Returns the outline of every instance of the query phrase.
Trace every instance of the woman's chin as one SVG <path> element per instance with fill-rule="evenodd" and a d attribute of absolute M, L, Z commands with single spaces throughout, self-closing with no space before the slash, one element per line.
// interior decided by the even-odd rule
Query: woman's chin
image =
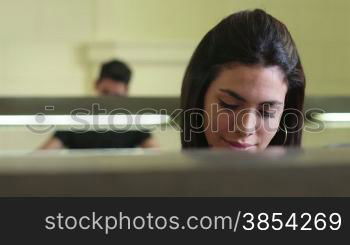
<path fill-rule="evenodd" d="M 218 146 L 210 146 L 211 149 L 216 150 L 222 150 L 226 151 L 226 150 L 230 151 L 241 152 L 254 153 L 262 151 L 263 150 L 259 150 L 256 146 L 246 147 L 236 147 L 229 145 L 230 146 L 224 145 L 220 145 Z"/>

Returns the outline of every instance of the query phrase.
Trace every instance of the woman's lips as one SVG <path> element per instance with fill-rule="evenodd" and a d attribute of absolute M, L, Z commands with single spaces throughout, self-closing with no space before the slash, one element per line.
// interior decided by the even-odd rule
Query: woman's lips
<path fill-rule="evenodd" d="M 228 143 L 231 148 L 241 150 L 247 150 L 255 146 L 254 144 L 244 143 L 245 142 L 229 141 L 224 139 L 225 142 Z"/>

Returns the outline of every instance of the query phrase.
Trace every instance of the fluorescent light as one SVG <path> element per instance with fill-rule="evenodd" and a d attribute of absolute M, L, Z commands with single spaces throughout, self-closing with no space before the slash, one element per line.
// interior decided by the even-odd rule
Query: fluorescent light
<path fill-rule="evenodd" d="M 312 116 L 316 119 L 327 122 L 350 122 L 350 113 L 323 113 Z"/>
<path fill-rule="evenodd" d="M 156 125 L 168 123 L 170 120 L 170 115 L 48 115 L 38 114 L 36 115 L 0 115 L 0 125 L 38 125 L 42 126 L 53 125 L 115 125 Z"/>

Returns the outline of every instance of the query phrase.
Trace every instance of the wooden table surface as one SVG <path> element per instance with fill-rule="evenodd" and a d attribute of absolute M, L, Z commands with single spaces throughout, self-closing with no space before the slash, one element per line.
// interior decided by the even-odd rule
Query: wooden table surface
<path fill-rule="evenodd" d="M 99 150 L 36 152 L 29 153 L 13 152 L 0 152 L 0 196 L 350 196 L 350 148 L 342 147 L 338 148 L 311 149 L 299 151 L 292 150 L 284 152 L 277 149 L 259 154 L 248 154 L 226 151 L 213 151 L 203 150 L 178 152 L 147 150 Z"/>

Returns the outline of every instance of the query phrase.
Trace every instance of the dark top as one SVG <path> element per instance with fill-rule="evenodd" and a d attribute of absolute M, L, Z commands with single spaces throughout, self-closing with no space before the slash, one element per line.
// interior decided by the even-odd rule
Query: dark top
<path fill-rule="evenodd" d="M 138 146 L 152 135 L 148 132 L 135 131 L 119 132 L 112 131 L 102 132 L 91 131 L 85 132 L 59 131 L 57 131 L 53 136 L 57 138 L 62 142 L 65 147 L 73 149 L 101 148 L 132 148 Z"/>

